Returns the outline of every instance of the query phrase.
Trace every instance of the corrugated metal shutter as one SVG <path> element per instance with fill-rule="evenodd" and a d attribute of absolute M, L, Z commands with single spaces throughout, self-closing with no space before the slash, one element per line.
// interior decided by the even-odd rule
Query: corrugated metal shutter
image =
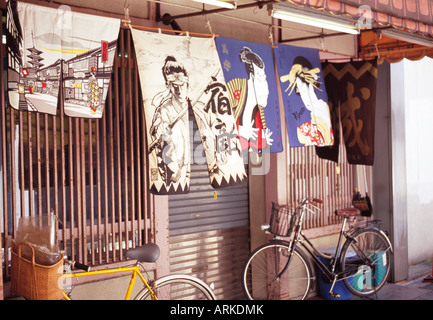
<path fill-rule="evenodd" d="M 210 186 L 208 173 L 206 165 L 195 164 L 192 160 L 191 169 L 191 176 L 190 193 L 181 195 L 169 195 L 170 254 L 170 263 L 171 273 L 185 273 L 194 275 L 208 283 L 214 283 L 215 293 L 219 299 L 242 299 L 243 295 L 240 284 L 241 270 L 249 252 L 249 227 L 248 184 L 215 190 Z M 192 147 L 194 151 L 200 144 L 195 123 L 193 120 L 195 130 L 191 134 Z M 216 197 L 213 196 L 216 190 Z M 196 139 L 193 138 L 195 132 Z"/>

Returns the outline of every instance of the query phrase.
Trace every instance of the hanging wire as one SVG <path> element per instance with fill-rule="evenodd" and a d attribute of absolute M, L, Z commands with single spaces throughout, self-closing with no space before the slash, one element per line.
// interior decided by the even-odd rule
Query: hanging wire
<path fill-rule="evenodd" d="M 272 24 L 262 22 L 254 21 L 242 18 L 229 15 L 221 13 L 212 13 L 213 15 L 217 15 L 225 18 L 234 20 L 247 23 L 258 25 L 266 27 L 276 28 L 288 31 L 300 31 L 300 29 L 293 28 L 289 27 L 280 26 Z M 160 0 L 146 0 L 144 1 L 162 4 L 169 6 L 173 6 L 192 10 L 197 10 L 197 8 L 181 4 L 170 2 L 164 2 Z M 311 31 L 301 30 L 304 32 L 315 34 L 319 35 L 320 33 L 315 32 Z M 236 9 L 232 9 L 230 10 L 234 10 Z"/>
<path fill-rule="evenodd" d="M 201 36 L 209 37 L 213 37 L 216 35 L 212 34 L 195 32 L 178 30 L 160 28 L 156 27 L 151 27 L 133 24 L 128 20 L 126 20 L 122 19 L 121 21 L 125 24 L 132 28 L 139 29 L 143 29 L 153 31 L 158 31 L 159 33 L 163 32 L 180 34 L 184 34 L 188 36 L 190 35 Z"/>

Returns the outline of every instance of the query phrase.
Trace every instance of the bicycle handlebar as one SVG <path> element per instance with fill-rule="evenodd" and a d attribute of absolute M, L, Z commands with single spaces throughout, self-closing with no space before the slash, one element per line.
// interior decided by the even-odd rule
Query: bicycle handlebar
<path fill-rule="evenodd" d="M 65 262 L 69 264 L 73 267 L 77 269 L 79 269 L 83 270 L 87 272 L 89 272 L 91 267 L 87 265 L 83 264 L 80 263 L 75 261 L 65 260 Z"/>
<path fill-rule="evenodd" d="M 316 198 L 306 198 L 300 203 L 302 204 L 306 204 L 310 203 L 318 205 L 323 203 L 323 200 Z"/>
<path fill-rule="evenodd" d="M 90 270 L 90 266 L 86 265 L 76 262 L 74 262 L 73 265 L 75 268 L 83 270 L 87 272 L 91 271 Z"/>
<path fill-rule="evenodd" d="M 312 198 L 312 202 L 314 202 L 318 204 L 322 204 L 323 202 L 323 200 L 316 198 Z"/>

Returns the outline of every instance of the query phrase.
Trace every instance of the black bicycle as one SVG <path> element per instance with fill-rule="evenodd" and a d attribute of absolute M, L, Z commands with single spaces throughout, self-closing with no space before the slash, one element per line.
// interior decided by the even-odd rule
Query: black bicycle
<path fill-rule="evenodd" d="M 338 294 L 333 292 L 336 281 L 343 281 L 349 291 L 358 296 L 365 297 L 373 294 L 380 290 L 386 282 L 390 271 L 390 256 L 392 252 L 392 245 L 386 234 L 377 227 L 377 220 L 369 221 L 353 226 L 347 231 L 345 230 L 348 219 L 352 219 L 360 214 L 359 210 L 355 208 L 340 209 L 335 211 L 337 215 L 344 218 L 342 224 L 335 253 L 331 254 L 320 252 L 302 232 L 302 227 L 306 211 L 315 212 L 323 201 L 315 198 L 304 198 L 293 211 L 287 206 L 279 206 L 273 203 L 270 224 L 262 226 L 263 230 L 274 235 L 273 239 L 253 251 L 249 256 L 243 270 L 242 285 L 248 299 L 255 300 L 271 300 L 306 299 L 313 284 L 314 276 L 311 261 L 321 269 L 323 281 L 332 284 L 329 292 L 330 296 L 338 298 Z M 330 263 L 326 266 L 319 257 L 323 258 Z M 311 256 L 311 260 L 307 259 L 307 253 Z"/>

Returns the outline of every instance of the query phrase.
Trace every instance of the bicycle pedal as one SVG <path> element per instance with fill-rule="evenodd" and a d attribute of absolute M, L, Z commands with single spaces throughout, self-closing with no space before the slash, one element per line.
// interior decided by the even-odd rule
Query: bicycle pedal
<path fill-rule="evenodd" d="M 339 298 L 342 296 L 340 294 L 332 292 L 329 292 L 329 295 L 334 298 Z"/>

